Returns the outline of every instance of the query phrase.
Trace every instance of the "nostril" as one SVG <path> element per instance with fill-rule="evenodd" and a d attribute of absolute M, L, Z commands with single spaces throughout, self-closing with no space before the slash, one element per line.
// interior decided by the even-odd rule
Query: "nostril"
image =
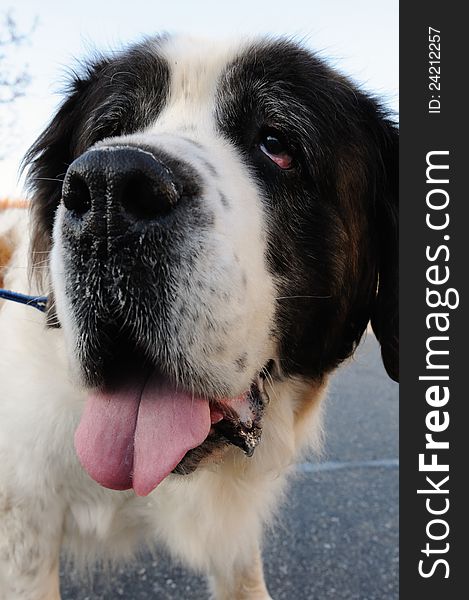
<path fill-rule="evenodd" d="M 181 197 L 183 188 L 170 169 L 149 152 L 133 147 L 110 146 L 91 149 L 80 156 L 70 165 L 64 181 L 62 194 L 64 206 L 72 219 L 80 219 L 84 225 L 97 224 L 101 218 L 115 222 L 119 220 L 128 225 L 132 221 L 153 221 L 166 216 L 177 204 Z M 88 212 L 90 219 L 84 219 Z"/>
<path fill-rule="evenodd" d="M 155 179 L 153 179 L 142 173 L 136 173 L 128 177 L 122 185 L 121 190 L 121 203 L 126 212 L 139 219 L 153 219 L 169 213 L 177 200 L 177 192 L 173 184 Z"/>
<path fill-rule="evenodd" d="M 67 180 L 63 190 L 63 201 L 67 210 L 72 211 L 79 216 L 83 215 L 91 209 L 91 197 L 89 188 L 85 181 L 79 176 L 73 173 Z"/>

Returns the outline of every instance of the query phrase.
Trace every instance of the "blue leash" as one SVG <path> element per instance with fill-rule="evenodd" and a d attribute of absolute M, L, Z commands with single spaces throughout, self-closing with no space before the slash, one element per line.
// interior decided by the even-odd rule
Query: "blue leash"
<path fill-rule="evenodd" d="M 0 299 L 4 299 L 13 301 L 19 303 L 34 307 L 42 312 L 46 311 L 47 300 L 47 296 L 31 296 L 8 290 L 0 288 Z"/>

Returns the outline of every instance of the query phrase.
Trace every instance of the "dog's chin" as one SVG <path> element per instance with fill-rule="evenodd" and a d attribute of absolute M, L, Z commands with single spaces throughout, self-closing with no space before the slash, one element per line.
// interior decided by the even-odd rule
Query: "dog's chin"
<path fill-rule="evenodd" d="M 137 495 L 146 495 L 154 489 L 171 473 L 182 475 L 191 473 L 202 463 L 219 456 L 228 446 L 236 446 L 248 456 L 252 455 L 261 438 L 263 411 L 269 399 L 265 389 L 265 380 L 273 366 L 272 360 L 258 373 L 254 374 L 250 385 L 242 393 L 229 397 L 213 396 L 213 382 L 207 382 L 206 390 L 201 389 L 200 378 L 196 387 L 177 382 L 148 360 L 138 358 L 134 355 L 125 365 L 121 360 L 107 361 L 114 366 L 102 376 L 102 384 L 91 389 L 75 437 L 75 448 L 80 462 L 89 475 L 102 486 L 118 490 L 133 489 Z"/>

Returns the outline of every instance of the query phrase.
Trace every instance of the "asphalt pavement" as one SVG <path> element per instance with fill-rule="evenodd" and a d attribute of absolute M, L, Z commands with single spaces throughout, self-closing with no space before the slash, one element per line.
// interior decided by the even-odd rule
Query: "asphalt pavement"
<path fill-rule="evenodd" d="M 381 364 L 378 345 L 373 335 L 369 334 L 352 361 L 338 370 L 332 381 L 327 402 L 326 430 L 327 434 L 326 451 L 321 462 L 312 459 L 301 464 L 277 522 L 267 536 L 264 557 L 267 584 L 274 600 L 398 600 L 398 386 L 388 378 Z M 84 582 L 69 573 L 62 573 L 61 586 L 63 600 L 207 600 L 208 596 L 204 579 L 173 563 L 164 555 L 146 558 L 136 566 L 124 568 L 110 574 L 96 573 L 92 581 Z"/>

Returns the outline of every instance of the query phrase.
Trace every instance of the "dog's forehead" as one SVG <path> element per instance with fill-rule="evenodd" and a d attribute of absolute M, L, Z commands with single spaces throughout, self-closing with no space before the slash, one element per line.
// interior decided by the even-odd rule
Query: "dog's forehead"
<path fill-rule="evenodd" d="M 300 111 L 301 97 L 305 86 L 303 77 L 305 65 L 315 61 L 301 46 L 287 39 L 273 39 L 267 36 L 247 36 L 216 40 L 180 35 L 159 39 L 151 51 L 166 65 L 168 76 L 164 90 L 165 102 L 147 131 L 198 131 L 201 137 L 212 133 L 225 122 L 237 131 L 249 126 L 253 112 L 263 110 L 274 116 L 274 120 L 288 119 L 289 109 L 293 100 Z M 302 85 L 294 85 L 298 76 Z"/>
<path fill-rule="evenodd" d="M 195 136 L 200 141 L 206 138 L 210 142 L 216 129 L 216 115 L 220 100 L 225 95 L 226 81 L 226 73 L 235 65 L 240 63 L 256 42 L 254 38 L 233 38 L 226 40 L 210 40 L 194 36 L 177 35 L 163 38 L 153 45 L 150 51 L 159 61 L 163 61 L 168 72 L 168 79 L 165 83 L 163 92 L 165 100 L 161 109 L 151 123 L 145 128 L 144 133 L 169 133 L 190 134 L 191 138 Z M 161 83 L 155 81 L 155 85 L 161 88 Z"/>
<path fill-rule="evenodd" d="M 167 91 L 167 101 L 165 107 L 158 118 L 159 123 L 169 124 L 176 115 L 179 122 L 183 117 L 186 122 L 189 129 L 197 123 L 201 126 L 204 122 L 206 128 L 210 127 L 217 96 L 223 86 L 223 77 L 230 65 L 236 64 L 248 52 L 247 48 L 252 44 L 252 40 L 246 39 L 234 39 L 221 41 L 185 36 L 168 37 L 159 47 L 159 55 L 167 64 L 169 71 L 169 87 Z"/>
<path fill-rule="evenodd" d="M 159 49 L 160 54 L 166 61 L 169 67 L 173 86 L 183 92 L 190 92 L 202 94 L 207 93 L 228 65 L 245 52 L 254 41 L 247 38 L 223 40 L 214 40 L 185 36 L 176 36 L 165 39 Z"/>
<path fill-rule="evenodd" d="M 199 106 L 213 99 L 217 92 L 233 93 L 233 89 L 226 85 L 235 83 L 237 90 L 250 85 L 260 90 L 267 84 L 273 84 L 277 92 L 283 79 L 287 81 L 299 75 L 306 58 L 310 61 L 315 61 L 300 45 L 283 38 L 275 39 L 265 36 L 250 36 L 234 37 L 223 40 L 215 40 L 189 36 L 179 35 L 161 39 L 155 47 L 155 51 L 166 64 L 170 75 L 169 99 L 189 101 Z"/>

